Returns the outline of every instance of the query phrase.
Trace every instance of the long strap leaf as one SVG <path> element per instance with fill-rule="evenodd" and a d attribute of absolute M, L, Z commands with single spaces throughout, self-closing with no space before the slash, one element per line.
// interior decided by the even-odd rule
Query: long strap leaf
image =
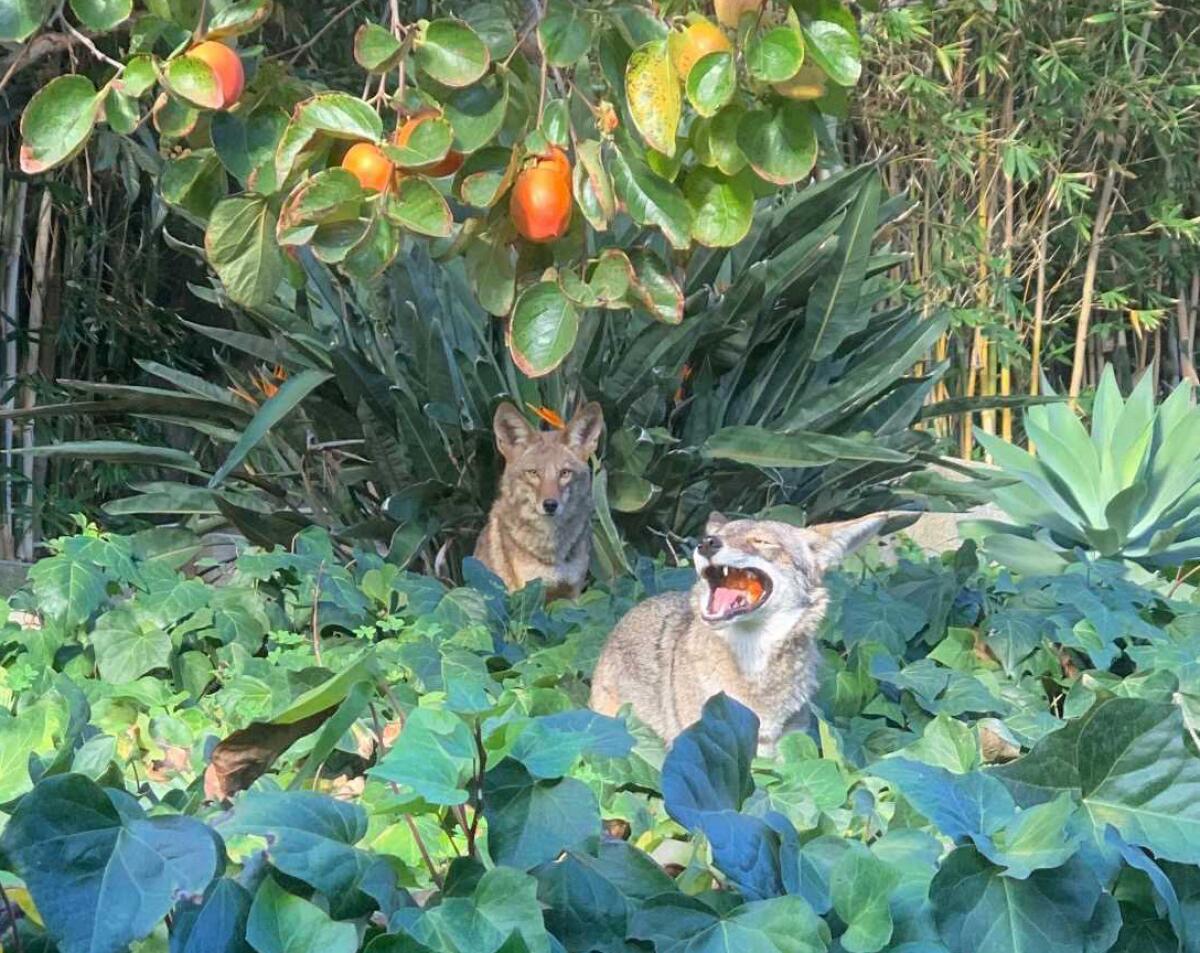
<path fill-rule="evenodd" d="M 225 461 L 209 482 L 211 488 L 221 484 L 225 479 L 267 435 L 272 428 L 283 419 L 315 389 L 333 376 L 330 372 L 306 370 L 290 378 L 282 384 L 276 394 L 264 402 Z"/>

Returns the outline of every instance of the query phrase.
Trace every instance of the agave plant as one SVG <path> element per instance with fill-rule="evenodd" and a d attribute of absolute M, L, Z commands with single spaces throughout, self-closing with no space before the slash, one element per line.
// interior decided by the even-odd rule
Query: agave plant
<path fill-rule="evenodd" d="M 499 467 L 490 432 L 491 413 L 501 398 L 566 414 L 583 397 L 602 401 L 609 433 L 597 493 L 600 569 L 625 568 L 624 543 L 660 550 L 694 534 L 713 507 L 740 513 L 773 512 L 796 521 L 913 502 L 899 482 L 931 458 L 933 437 L 914 424 L 933 410 L 923 405 L 943 366 L 911 374 L 946 324 L 893 304 L 887 273 L 896 257 L 872 250 L 878 230 L 903 206 L 883 201 L 873 168 L 847 171 L 760 210 L 752 234 L 735 249 L 709 249 L 687 262 L 685 316 L 675 325 L 638 313 L 587 315 L 578 345 L 561 368 L 535 381 L 512 366 L 501 325 L 481 312 L 459 267 L 436 263 L 417 245 L 371 287 L 336 276 L 313 258 L 301 256 L 309 280 L 294 302 L 248 312 L 228 306 L 218 285 L 202 294 L 229 310 L 234 329 L 193 326 L 216 341 L 232 378 L 225 387 L 158 363 L 145 362 L 146 386 L 74 385 L 90 394 L 85 402 L 36 408 L 33 413 L 132 414 L 192 429 L 191 443 L 171 448 L 121 444 L 55 445 L 40 451 L 64 457 L 115 458 L 185 474 L 181 483 L 152 478 L 106 508 L 115 517 L 187 521 L 198 530 L 230 524 L 257 543 L 286 542 L 304 525 L 323 524 L 347 543 L 386 547 L 401 562 L 421 553 L 430 565 L 450 538 L 461 557 L 486 513 Z M 271 373 L 239 371 L 235 358 L 252 360 Z"/>
<path fill-rule="evenodd" d="M 1025 430 L 1036 450 L 1032 454 L 977 430 L 977 437 L 1012 484 L 994 490 L 995 503 L 1017 523 L 978 520 L 966 527 L 994 557 L 1014 568 L 1044 571 L 1076 560 L 1083 554 L 1129 560 L 1147 569 L 1171 568 L 1200 557 L 1200 415 L 1190 383 L 1183 382 L 1160 404 L 1155 404 L 1150 375 L 1144 375 L 1127 400 L 1122 398 L 1112 368 L 1108 366 L 1096 391 L 1089 433 L 1075 413 L 1063 403 L 1029 407 L 1025 413 Z"/>

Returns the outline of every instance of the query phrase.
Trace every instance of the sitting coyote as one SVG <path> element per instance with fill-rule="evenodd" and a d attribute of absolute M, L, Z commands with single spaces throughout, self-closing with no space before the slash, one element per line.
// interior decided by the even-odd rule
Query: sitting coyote
<path fill-rule="evenodd" d="M 697 581 L 691 592 L 667 592 L 637 605 L 618 623 L 603 649 L 593 677 L 590 706 L 600 713 L 612 715 L 624 704 L 668 742 L 700 716 L 706 700 L 723 691 L 753 710 L 760 720 L 759 753 L 772 754 L 779 737 L 807 722 L 807 707 L 816 687 L 819 652 L 817 633 L 827 608 L 824 572 L 880 530 L 888 517 L 880 513 L 849 521 L 802 528 L 775 521 L 732 520 L 714 512 L 695 553 Z"/>
<path fill-rule="evenodd" d="M 498 496 L 490 511 L 488 521 L 476 544 L 475 556 L 500 578 L 511 592 L 520 589 L 537 578 L 544 581 L 547 599 L 577 597 L 584 587 L 591 553 L 592 478 L 589 460 L 598 447 L 604 424 L 600 405 L 594 402 L 581 407 L 563 429 L 544 432 L 534 429 L 511 403 L 502 403 L 495 413 L 493 427 L 499 451 L 506 461 Z"/>

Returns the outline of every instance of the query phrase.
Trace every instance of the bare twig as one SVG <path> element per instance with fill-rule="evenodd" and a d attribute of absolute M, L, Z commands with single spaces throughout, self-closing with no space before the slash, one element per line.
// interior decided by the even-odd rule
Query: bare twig
<path fill-rule="evenodd" d="M 319 667 L 322 663 L 319 630 L 319 602 L 321 591 L 321 569 L 319 569 L 315 585 L 311 617 L 311 638 L 316 662 Z"/>
<path fill-rule="evenodd" d="M 70 35 L 74 37 L 78 42 L 91 52 L 94 57 L 109 65 L 115 67 L 119 76 L 123 71 L 126 65 L 102 52 L 87 35 L 81 32 L 68 21 L 65 16 L 60 14 L 59 21 Z"/>
<path fill-rule="evenodd" d="M 328 20 L 325 24 L 303 43 L 291 49 L 283 51 L 268 58 L 269 59 L 279 59 L 291 55 L 287 65 L 292 65 L 308 50 L 330 29 L 345 16 L 360 5 L 365 0 L 353 0 L 353 2 L 345 6 Z"/>

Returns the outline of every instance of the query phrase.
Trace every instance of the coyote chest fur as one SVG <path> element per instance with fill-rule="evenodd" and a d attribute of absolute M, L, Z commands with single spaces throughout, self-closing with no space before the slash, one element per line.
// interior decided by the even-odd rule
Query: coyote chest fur
<path fill-rule="evenodd" d="M 887 517 L 879 515 L 806 529 L 772 521 L 728 520 L 714 513 L 694 556 L 698 579 L 692 591 L 661 594 L 636 606 L 616 626 L 602 652 L 592 679 L 591 708 L 613 716 L 624 704 L 668 742 L 700 716 L 706 700 L 722 691 L 754 710 L 760 721 L 759 750 L 769 755 L 784 732 L 804 726 L 816 687 L 820 654 L 817 635 L 827 607 L 824 571 L 879 530 Z"/>
<path fill-rule="evenodd" d="M 504 403 L 497 410 L 493 424 L 498 448 L 506 462 L 497 498 L 490 511 L 488 521 L 476 545 L 475 556 L 499 577 L 512 592 L 539 578 L 545 583 L 547 598 L 575 598 L 583 589 L 590 561 L 593 502 L 589 457 L 595 452 L 603 429 L 603 418 L 599 405 L 593 402 L 581 408 L 563 430 L 537 432 L 512 404 Z"/>

